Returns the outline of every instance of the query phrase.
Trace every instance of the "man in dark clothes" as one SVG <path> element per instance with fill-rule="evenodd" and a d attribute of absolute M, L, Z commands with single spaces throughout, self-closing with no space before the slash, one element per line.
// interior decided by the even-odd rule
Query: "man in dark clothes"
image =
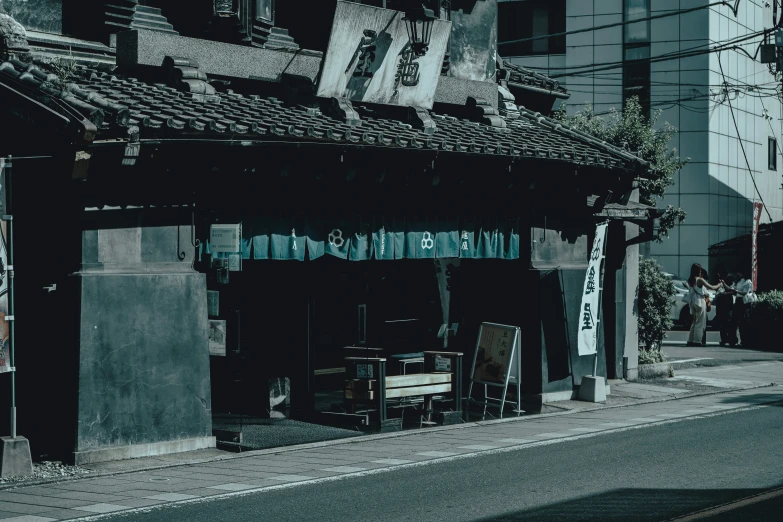
<path fill-rule="evenodd" d="M 716 313 L 716 317 L 720 330 L 720 345 L 723 346 L 729 345 L 733 347 L 737 344 L 738 340 L 736 334 L 736 324 L 734 324 L 732 316 L 735 293 L 733 287 L 734 280 L 732 275 L 728 275 L 724 281 L 724 287 L 725 291 L 718 294 L 715 299 Z M 722 280 L 721 274 L 718 274 L 718 278 Z"/>

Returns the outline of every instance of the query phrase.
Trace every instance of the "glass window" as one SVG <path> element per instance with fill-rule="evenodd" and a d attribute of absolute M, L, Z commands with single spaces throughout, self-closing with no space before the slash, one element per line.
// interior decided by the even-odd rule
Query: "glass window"
<path fill-rule="evenodd" d="M 501 56 L 520 56 L 550 54 L 565 54 L 566 40 L 565 36 L 560 36 L 507 44 L 502 44 L 502 42 L 565 32 L 566 21 L 565 0 L 530 0 L 526 1 L 507 1 L 498 3 L 498 32 L 499 52 Z"/>
<path fill-rule="evenodd" d="M 768 166 L 769 170 L 777 170 L 777 142 L 776 138 L 770 137 L 768 139 Z"/>
<path fill-rule="evenodd" d="M 273 0 L 255 0 L 255 18 L 259 18 L 267 20 L 272 22 L 273 16 Z"/>
<path fill-rule="evenodd" d="M 625 43 L 641 43 L 650 41 L 650 21 L 646 20 L 642 22 L 634 23 L 625 25 Z M 631 21 L 636 19 L 649 18 L 650 14 L 650 4 L 649 0 L 625 0 L 625 21 Z"/>

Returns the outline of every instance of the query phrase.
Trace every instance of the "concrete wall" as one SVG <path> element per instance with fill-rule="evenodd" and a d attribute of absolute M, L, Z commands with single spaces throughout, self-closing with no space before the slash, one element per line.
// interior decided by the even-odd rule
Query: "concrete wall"
<path fill-rule="evenodd" d="M 82 269 L 76 276 L 80 302 L 80 338 L 78 416 L 77 439 L 73 457 L 77 463 L 133 457 L 214 446 L 211 430 L 211 408 L 205 276 L 192 270 L 194 251 L 190 244 L 190 226 L 172 226 L 153 222 L 140 213 L 125 211 L 117 219 L 110 214 L 124 211 L 97 211 L 88 213 L 90 220 L 82 234 Z"/>

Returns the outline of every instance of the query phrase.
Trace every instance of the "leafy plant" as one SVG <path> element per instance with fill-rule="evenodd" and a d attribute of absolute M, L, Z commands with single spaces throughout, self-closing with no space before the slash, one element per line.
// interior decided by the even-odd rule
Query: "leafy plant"
<path fill-rule="evenodd" d="M 660 345 L 665 336 L 665 332 L 672 327 L 672 320 L 670 316 L 671 301 L 675 293 L 675 288 L 673 282 L 663 274 L 659 265 L 652 258 L 641 258 L 639 268 L 638 307 L 638 330 L 640 349 L 640 363 L 644 357 L 656 357 L 651 351 L 657 350 L 660 354 Z M 642 354 L 643 350 L 651 353 Z"/>
<path fill-rule="evenodd" d="M 656 347 L 651 349 L 641 349 L 639 352 L 639 358 L 638 360 L 639 364 L 653 364 L 663 362 L 666 360 L 666 355 L 660 348 Z"/>
<path fill-rule="evenodd" d="M 657 205 L 657 198 L 664 196 L 666 189 L 674 183 L 673 175 L 689 162 L 689 158 L 681 158 L 675 149 L 669 149 L 669 143 L 678 131 L 667 122 L 657 125 L 662 111 L 658 110 L 653 112 L 649 119 L 645 117 L 637 96 L 627 100 L 623 111 L 612 109 L 606 117 L 596 114 L 591 106 L 587 106 L 573 115 L 567 115 L 563 104 L 555 114 L 555 118 L 572 128 L 589 134 L 612 145 L 625 149 L 643 159 L 649 163 L 649 172 L 654 175 L 654 179 L 639 179 L 639 190 L 640 202 L 653 206 Z M 656 241 L 661 242 L 675 225 L 684 221 L 686 214 L 684 210 L 669 205 L 661 219 Z"/>
<path fill-rule="evenodd" d="M 68 83 L 79 67 L 69 46 L 68 57 L 59 57 L 54 59 L 49 62 L 49 65 L 57 77 L 59 87 L 65 89 Z"/>

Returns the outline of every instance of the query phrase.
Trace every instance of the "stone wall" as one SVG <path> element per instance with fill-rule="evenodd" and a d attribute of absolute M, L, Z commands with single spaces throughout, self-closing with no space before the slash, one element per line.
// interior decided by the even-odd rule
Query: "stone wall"
<path fill-rule="evenodd" d="M 78 421 L 75 462 L 91 462 L 133 457 L 214 446 L 211 430 L 210 376 L 207 337 L 207 305 L 205 276 L 191 269 L 195 250 L 190 243 L 190 226 L 157 225 L 123 226 L 123 221 L 145 222 L 145 215 L 128 215 L 119 218 L 97 216 L 82 234 L 82 270 L 77 274 L 80 303 L 80 335 Z"/>

